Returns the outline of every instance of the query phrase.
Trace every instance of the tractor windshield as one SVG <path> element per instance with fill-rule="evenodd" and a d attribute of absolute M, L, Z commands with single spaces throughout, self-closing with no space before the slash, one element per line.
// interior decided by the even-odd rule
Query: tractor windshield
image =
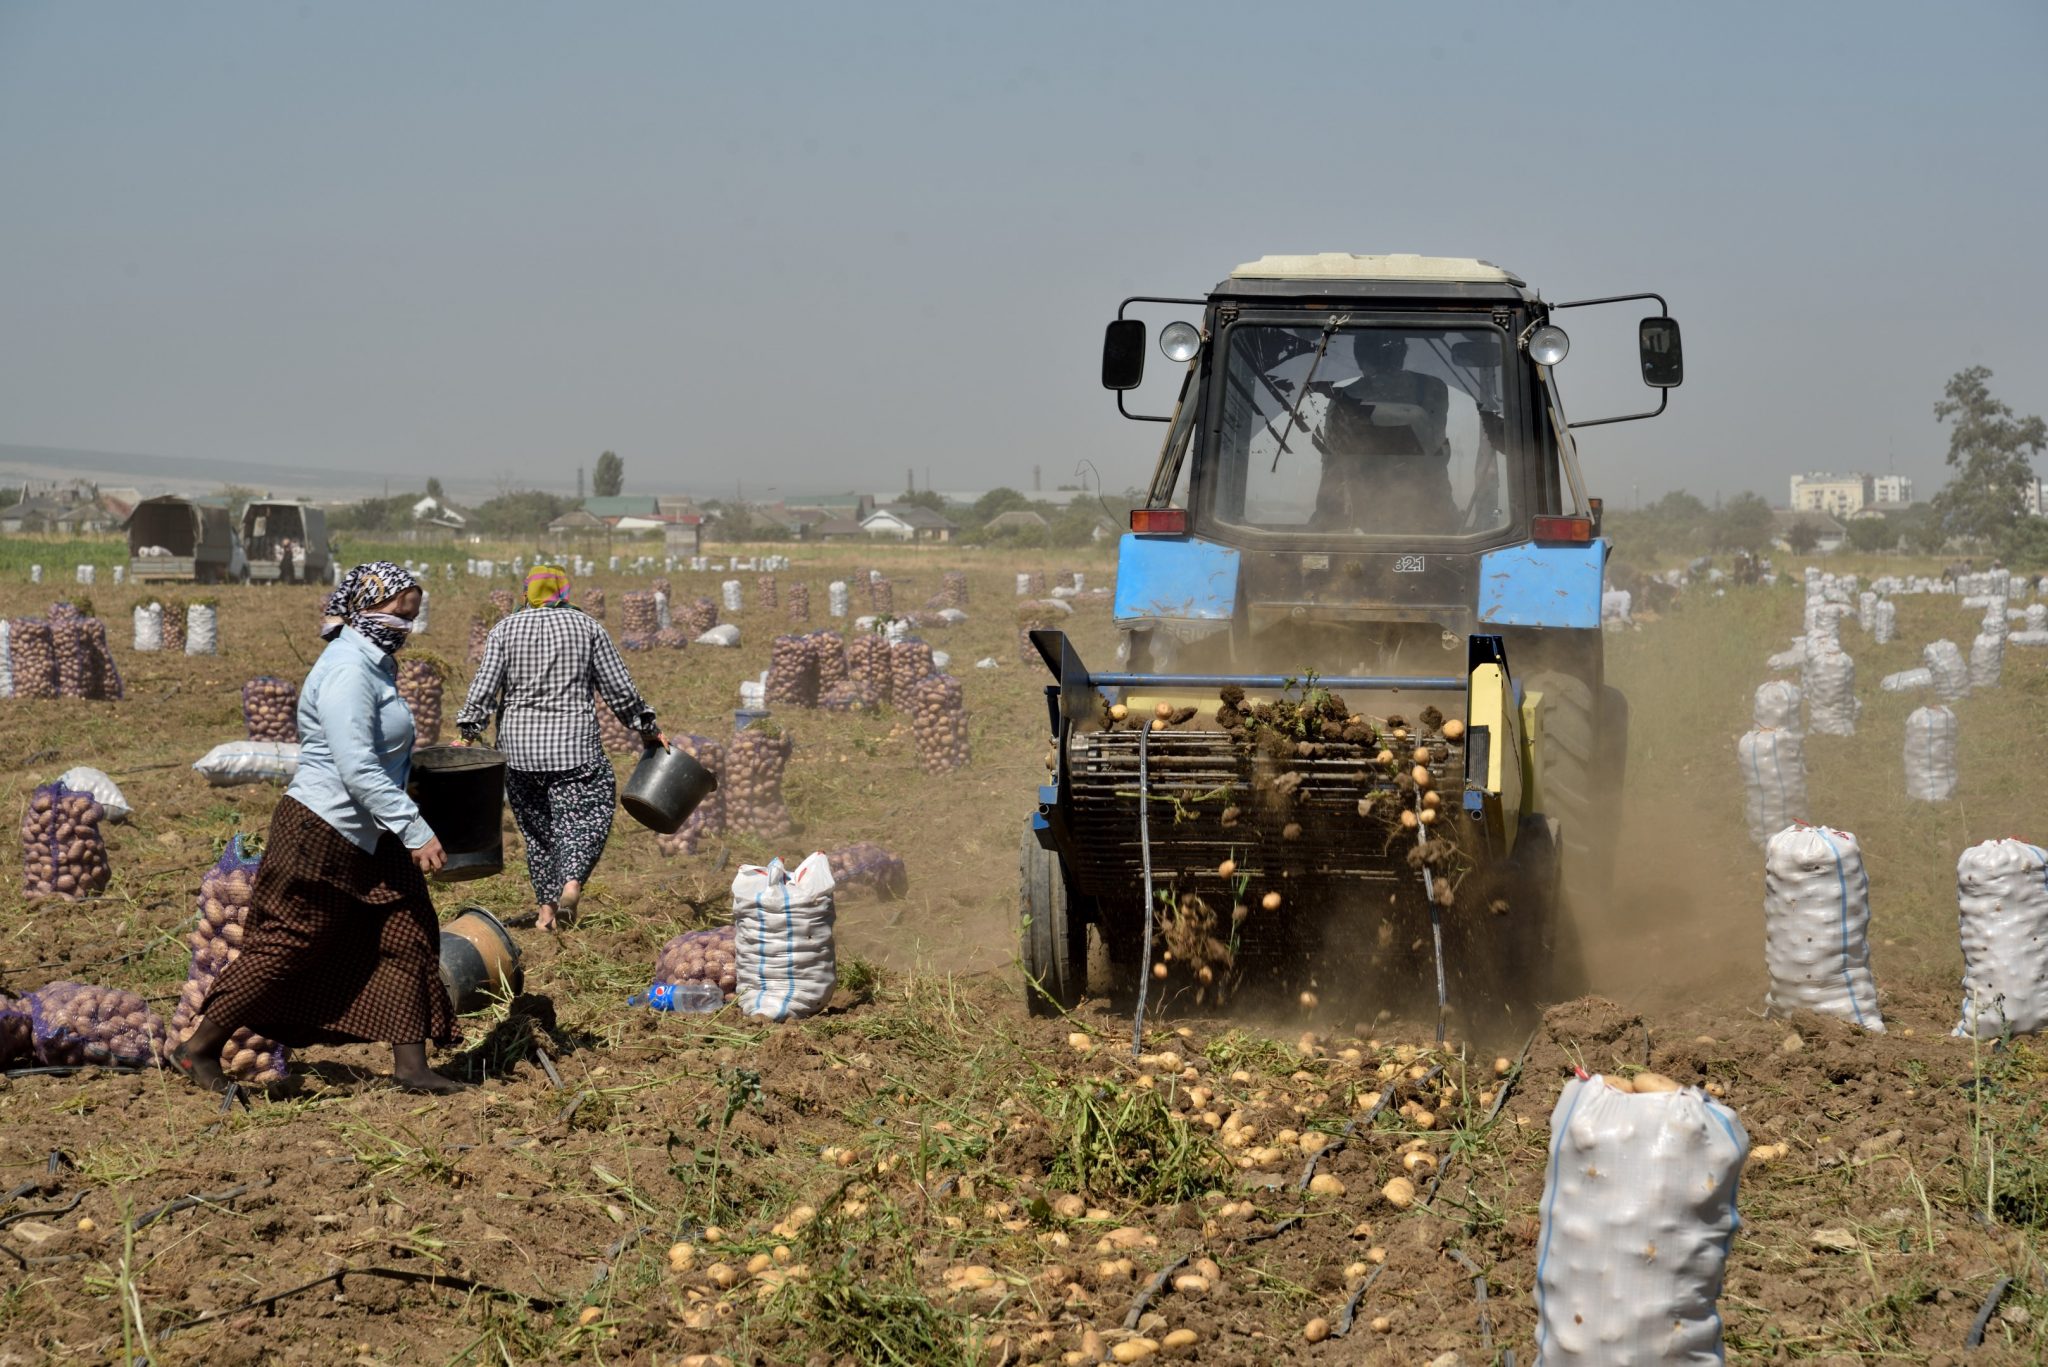
<path fill-rule="evenodd" d="M 1208 515 L 1223 523 L 1264 531 L 1383 536 L 1464 536 L 1501 529 L 1510 518 L 1502 391 L 1506 336 L 1495 327 L 1355 326 L 1340 317 L 1326 327 L 1243 323 L 1230 328 L 1225 346 L 1220 422 L 1205 502 Z"/>

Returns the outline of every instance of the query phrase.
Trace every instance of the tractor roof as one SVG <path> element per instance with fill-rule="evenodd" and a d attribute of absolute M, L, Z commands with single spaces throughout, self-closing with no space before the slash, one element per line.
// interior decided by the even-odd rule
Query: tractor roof
<path fill-rule="evenodd" d="M 1214 292 L 1217 296 L 1329 299 L 1352 296 L 1466 301 L 1534 299 L 1535 294 L 1518 275 L 1482 260 L 1407 254 L 1314 253 L 1269 255 L 1236 267 Z"/>
<path fill-rule="evenodd" d="M 1231 279 L 1340 279 L 1386 281 L 1422 281 L 1525 284 L 1519 277 L 1488 262 L 1479 259 L 1424 256 L 1409 253 L 1369 254 L 1327 252 L 1323 253 L 1267 255 L 1232 269 Z"/>

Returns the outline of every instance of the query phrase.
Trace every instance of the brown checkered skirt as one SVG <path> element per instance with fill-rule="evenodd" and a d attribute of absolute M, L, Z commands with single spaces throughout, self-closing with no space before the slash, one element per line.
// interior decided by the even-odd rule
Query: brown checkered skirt
<path fill-rule="evenodd" d="M 201 1009 L 207 1017 L 229 1027 L 245 1027 L 290 1046 L 320 1043 L 368 1042 L 453 1044 L 460 1038 L 453 1009 L 439 975 L 439 927 L 427 885 L 398 838 L 385 832 L 374 853 L 366 853 L 301 803 L 286 796 L 276 809 L 253 888 L 240 955 L 219 974 Z"/>

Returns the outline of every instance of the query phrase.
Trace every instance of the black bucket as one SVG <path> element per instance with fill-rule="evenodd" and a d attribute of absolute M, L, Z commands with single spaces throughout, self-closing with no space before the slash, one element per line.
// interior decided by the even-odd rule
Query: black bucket
<path fill-rule="evenodd" d="M 493 876 L 503 870 L 503 816 L 506 763 L 501 751 L 479 746 L 430 746 L 414 752 L 408 790 L 446 852 L 446 865 L 434 876 L 445 883 Z"/>
<path fill-rule="evenodd" d="M 483 1009 L 493 1001 L 513 997 L 523 989 L 523 975 L 518 948 L 503 925 L 485 909 L 473 906 L 465 908 L 440 929 L 440 976 L 458 1015 Z"/>
<path fill-rule="evenodd" d="M 621 807 L 642 824 L 664 835 L 679 831 L 693 810 L 718 787 L 716 776 L 689 755 L 669 745 L 645 750 L 620 794 Z"/>

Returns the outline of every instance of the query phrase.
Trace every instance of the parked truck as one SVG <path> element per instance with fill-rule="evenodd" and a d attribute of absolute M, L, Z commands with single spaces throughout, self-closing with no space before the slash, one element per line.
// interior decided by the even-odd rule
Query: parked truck
<path fill-rule="evenodd" d="M 247 565 L 227 501 L 167 495 L 144 500 L 136 505 L 127 522 L 131 577 L 138 582 L 216 584 L 245 576 Z"/>
<path fill-rule="evenodd" d="M 240 535 L 249 561 L 247 577 L 257 582 L 324 583 L 331 573 L 331 554 L 323 509 L 298 501 L 262 500 L 250 502 L 244 509 Z"/>

